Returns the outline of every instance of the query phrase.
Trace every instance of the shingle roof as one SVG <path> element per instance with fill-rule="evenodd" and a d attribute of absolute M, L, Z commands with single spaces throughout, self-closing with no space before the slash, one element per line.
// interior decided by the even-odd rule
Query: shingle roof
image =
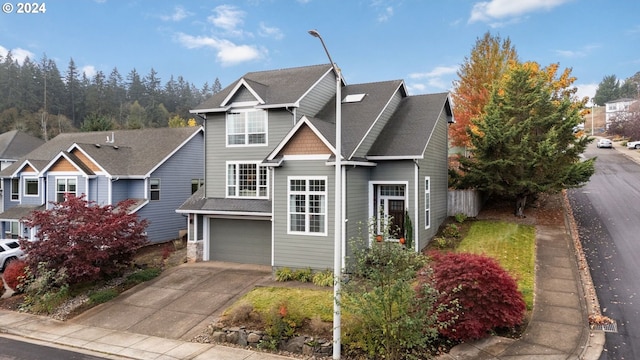
<path fill-rule="evenodd" d="M 4 177 L 11 175 L 25 160 L 29 160 L 33 165 L 51 161 L 62 151 L 67 151 L 75 143 L 109 173 L 115 176 L 141 176 L 145 175 L 161 162 L 196 132 L 202 131 L 202 127 L 186 127 L 184 128 L 153 128 L 133 130 L 123 130 L 91 132 L 63 133 L 43 144 L 0 173 Z M 113 143 L 106 143 L 107 137 L 114 139 Z"/>
<path fill-rule="evenodd" d="M 222 107 L 223 102 L 242 79 L 257 92 L 266 103 L 265 105 L 292 104 L 296 102 L 325 74 L 329 72 L 332 68 L 330 64 L 322 64 L 302 67 L 246 73 L 243 77 L 237 80 L 199 105 L 195 107 L 194 112 L 198 112 L 198 110 L 215 109 Z"/>
<path fill-rule="evenodd" d="M 204 187 L 200 187 L 189 199 L 182 204 L 178 210 L 178 212 L 209 212 L 213 213 L 218 212 L 234 212 L 249 213 L 257 215 L 271 214 L 272 208 L 272 204 L 270 200 L 252 199 L 213 198 L 204 198 Z"/>
<path fill-rule="evenodd" d="M 36 205 L 38 206 L 30 205 L 18 205 L 8 209 L 0 214 L 0 220 L 4 221 L 7 220 L 19 220 L 27 216 L 33 212 L 43 210 L 45 209 L 45 205 Z"/>
<path fill-rule="evenodd" d="M 431 133 L 441 113 L 447 109 L 448 93 L 438 93 L 434 94 L 420 95 L 407 97 L 402 100 L 400 105 L 367 154 L 369 156 L 422 156 L 425 150 Z"/>
<path fill-rule="evenodd" d="M 23 132 L 15 130 L 13 130 L 0 134 L 0 159 L 18 159 L 30 152 L 44 143 L 44 140 L 38 138 Z"/>
<path fill-rule="evenodd" d="M 366 94 L 362 101 L 351 103 L 343 103 L 341 107 L 342 135 L 342 149 L 343 155 L 350 156 L 367 132 L 384 109 L 393 95 L 403 84 L 403 80 L 394 80 L 389 81 L 350 85 L 342 87 L 342 98 L 351 94 Z M 315 117 L 333 125 L 333 135 L 325 134 L 328 140 L 335 145 L 335 117 L 336 113 L 335 96 L 331 99 Z"/>

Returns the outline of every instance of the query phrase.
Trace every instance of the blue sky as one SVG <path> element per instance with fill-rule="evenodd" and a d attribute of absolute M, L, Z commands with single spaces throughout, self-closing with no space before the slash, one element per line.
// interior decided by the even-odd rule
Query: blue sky
<path fill-rule="evenodd" d="M 0 13 L 0 57 L 10 51 L 18 60 L 28 56 L 37 61 L 44 55 L 54 60 L 64 76 L 70 59 L 90 77 L 100 70 L 107 75 L 116 67 L 124 78 L 134 68 L 144 77 L 153 67 L 164 84 L 172 74 L 200 86 L 219 78 L 224 87 L 247 72 L 311 65 L 328 62 L 320 41 L 307 33 L 314 28 L 321 34 L 333 59 L 340 67 L 348 84 L 404 79 L 412 95 L 450 90 L 459 66 L 470 53 L 477 39 L 488 31 L 503 38 L 509 38 L 523 61 L 530 60 L 545 65 L 560 63 L 560 68 L 572 67 L 579 95 L 592 97 L 599 82 L 609 74 L 624 80 L 640 70 L 640 0 L 464 0 L 240 0 L 236 1 L 92 0 L 45 0 L 46 12 L 39 14 L 17 14 L 17 2 L 8 1 L 13 11 Z"/>

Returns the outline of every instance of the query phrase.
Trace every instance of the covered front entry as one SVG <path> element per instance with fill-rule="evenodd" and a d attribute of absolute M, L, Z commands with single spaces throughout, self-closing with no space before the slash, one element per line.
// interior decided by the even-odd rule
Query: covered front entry
<path fill-rule="evenodd" d="M 250 220 L 210 218 L 210 236 L 209 259 L 215 261 L 222 261 L 253 264 L 267 265 L 271 265 L 271 226 L 272 222 L 269 220 Z"/>

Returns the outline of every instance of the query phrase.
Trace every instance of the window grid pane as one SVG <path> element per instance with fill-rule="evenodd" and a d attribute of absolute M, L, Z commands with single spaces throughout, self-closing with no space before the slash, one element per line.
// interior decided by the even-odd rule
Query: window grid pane
<path fill-rule="evenodd" d="M 290 231 L 294 232 L 315 233 L 325 233 L 326 224 L 326 181 L 323 179 L 291 179 L 289 182 L 289 189 L 290 193 L 289 200 Z"/>

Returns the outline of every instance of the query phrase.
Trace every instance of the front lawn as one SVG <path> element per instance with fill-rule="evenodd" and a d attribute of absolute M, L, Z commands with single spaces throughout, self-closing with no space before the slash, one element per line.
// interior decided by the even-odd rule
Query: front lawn
<path fill-rule="evenodd" d="M 535 273 L 535 226 L 524 225 L 501 221 L 473 221 L 467 234 L 457 246 L 455 251 L 482 254 L 489 256 L 497 260 L 503 268 L 515 278 L 518 284 L 518 289 L 522 292 L 528 311 L 532 310 L 533 304 Z"/>

